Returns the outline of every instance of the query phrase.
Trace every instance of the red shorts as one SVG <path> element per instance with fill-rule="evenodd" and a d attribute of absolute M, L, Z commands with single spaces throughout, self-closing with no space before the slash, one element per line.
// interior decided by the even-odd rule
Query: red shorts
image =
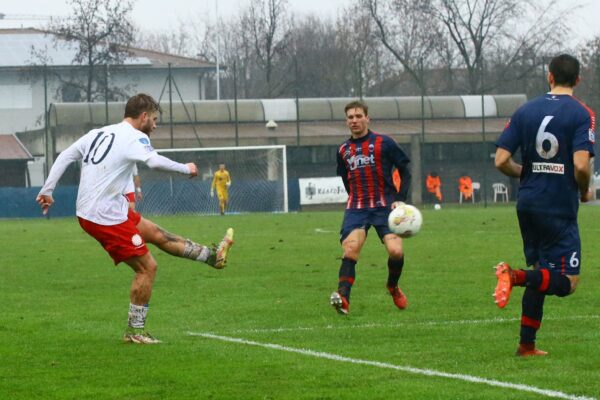
<path fill-rule="evenodd" d="M 104 248 L 114 260 L 115 265 L 132 257 L 141 256 L 147 253 L 148 249 L 136 226 L 141 219 L 141 215 L 129 208 L 128 215 L 128 220 L 120 224 L 108 226 L 100 225 L 84 219 L 78 218 L 80 225 L 88 234 L 96 239 Z"/>
<path fill-rule="evenodd" d="M 127 198 L 128 202 L 135 202 L 135 192 L 130 192 L 123 195 Z"/>

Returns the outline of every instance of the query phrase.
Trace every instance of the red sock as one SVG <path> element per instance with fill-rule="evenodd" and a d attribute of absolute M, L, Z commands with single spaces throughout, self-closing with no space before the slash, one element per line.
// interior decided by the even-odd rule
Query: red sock
<path fill-rule="evenodd" d="M 511 283 L 516 286 L 524 286 L 526 279 L 526 271 L 519 269 L 514 269 L 516 270 L 512 270 L 511 277 Z"/>

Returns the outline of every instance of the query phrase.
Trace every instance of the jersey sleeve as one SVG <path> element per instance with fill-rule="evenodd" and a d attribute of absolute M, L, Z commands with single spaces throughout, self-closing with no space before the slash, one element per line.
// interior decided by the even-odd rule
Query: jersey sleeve
<path fill-rule="evenodd" d="M 513 116 L 506 124 L 504 129 L 502 133 L 496 142 L 496 146 L 504 149 L 514 155 L 517 150 L 520 144 L 518 131 L 519 125 L 519 114 L 518 109 Z"/>
<path fill-rule="evenodd" d="M 69 165 L 73 162 L 81 160 L 85 152 L 85 144 L 89 139 L 89 135 L 93 134 L 93 130 L 86 135 L 85 135 L 62 152 L 59 155 L 54 162 L 44 185 L 39 192 L 40 195 L 51 195 L 53 192 L 61 177 Z"/>
<path fill-rule="evenodd" d="M 337 163 L 336 174 L 341 177 L 345 188 L 347 193 L 350 194 L 350 187 L 348 179 L 348 172 L 345 163 L 341 154 L 341 153 L 343 146 L 338 149 L 337 156 Z"/>
<path fill-rule="evenodd" d="M 388 142 L 389 151 L 391 155 L 392 163 L 398 170 L 400 175 L 401 183 L 399 192 L 397 192 L 395 200 L 405 202 L 407 199 L 412 177 L 409 166 L 410 160 L 408 157 L 395 140 L 388 136 L 387 142 Z"/>
<path fill-rule="evenodd" d="M 573 139 L 573 152 L 584 150 L 589 152 L 590 156 L 594 156 L 595 130 L 595 115 L 591 110 L 587 109 L 586 110 L 578 121 Z"/>
<path fill-rule="evenodd" d="M 152 146 L 150 140 L 148 136 L 140 132 L 138 135 L 135 135 L 133 140 L 129 143 L 128 152 L 128 158 L 133 161 L 138 161 L 146 163 L 148 159 L 157 154 L 157 153 Z"/>
<path fill-rule="evenodd" d="M 146 163 L 147 166 L 153 169 L 159 169 L 164 171 L 175 172 L 188 175 L 191 173 L 190 168 L 185 164 L 179 163 L 161 155 L 154 153 L 148 160 Z"/>

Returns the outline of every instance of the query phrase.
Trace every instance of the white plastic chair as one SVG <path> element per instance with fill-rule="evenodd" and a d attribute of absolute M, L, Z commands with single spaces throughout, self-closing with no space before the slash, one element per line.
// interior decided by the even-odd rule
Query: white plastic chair
<path fill-rule="evenodd" d="M 500 196 L 500 200 L 508 202 L 509 200 L 508 190 L 507 186 L 502 183 L 493 183 L 494 198 L 494 202 L 498 202 L 497 201 L 498 196 Z"/>
<path fill-rule="evenodd" d="M 482 185 L 478 182 L 473 182 L 472 187 L 473 185 L 473 191 L 472 202 L 474 203 L 475 201 L 476 193 L 480 190 L 481 186 Z"/>
<path fill-rule="evenodd" d="M 472 182 L 473 194 L 471 197 L 472 203 L 476 202 L 475 201 L 475 199 L 476 191 L 480 191 L 481 186 L 479 182 Z M 463 193 L 459 191 L 459 203 L 462 204 L 463 200 Z"/>

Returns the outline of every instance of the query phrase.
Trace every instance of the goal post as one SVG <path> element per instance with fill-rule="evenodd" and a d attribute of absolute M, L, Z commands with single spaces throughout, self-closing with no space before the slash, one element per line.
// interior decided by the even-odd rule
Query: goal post
<path fill-rule="evenodd" d="M 142 214 L 151 215 L 199 214 L 220 214 L 219 203 L 216 192 L 211 197 L 211 188 L 214 175 L 220 164 L 225 164 L 225 168 L 230 174 L 232 183 L 228 191 L 228 204 L 226 213 L 275 212 L 288 212 L 287 162 L 285 145 L 202 148 L 162 149 L 156 151 L 175 161 L 182 163 L 194 162 L 198 167 L 198 176 L 191 179 L 184 175 L 149 169 L 144 163 L 138 163 L 139 174 L 142 180 L 143 198 L 135 205 Z"/>

